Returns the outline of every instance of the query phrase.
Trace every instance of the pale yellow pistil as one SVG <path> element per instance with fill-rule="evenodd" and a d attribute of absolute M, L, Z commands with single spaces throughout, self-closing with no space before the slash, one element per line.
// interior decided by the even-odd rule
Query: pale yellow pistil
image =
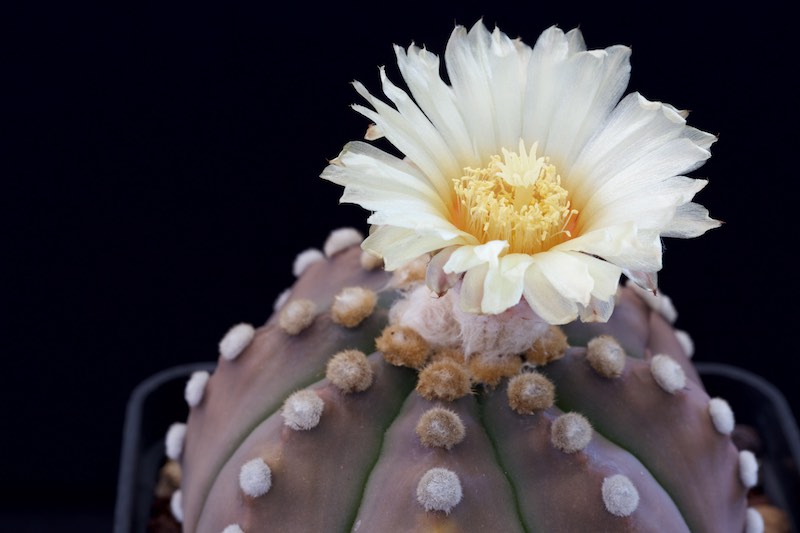
<path fill-rule="evenodd" d="M 561 186 L 561 179 L 547 157 L 536 157 L 537 143 L 532 146 L 530 152 L 526 152 L 524 145 L 520 140 L 519 153 L 502 149 L 502 155 L 492 156 L 488 166 L 480 169 L 464 168 L 465 175 L 452 181 L 456 197 L 455 222 L 464 230 L 475 236 L 482 243 L 494 240 L 503 240 L 509 243 L 509 253 L 522 253 L 531 254 L 543 251 L 571 237 L 577 221 L 578 211 L 571 208 L 567 190 Z"/>

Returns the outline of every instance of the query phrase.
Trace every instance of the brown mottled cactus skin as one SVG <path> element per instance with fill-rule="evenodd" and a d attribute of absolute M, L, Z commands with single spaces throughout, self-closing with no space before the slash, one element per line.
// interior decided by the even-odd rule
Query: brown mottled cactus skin
<path fill-rule="evenodd" d="M 488 531 L 507 532 L 745 532 L 746 491 L 739 477 L 738 453 L 729 436 L 714 429 L 708 410 L 709 398 L 669 323 L 629 289 L 622 289 L 614 315 L 607 324 L 572 324 L 563 328 L 571 345 L 562 358 L 536 369 L 555 384 L 556 404 L 533 414 L 520 414 L 509 406 L 505 378 L 497 387 L 474 386 L 471 394 L 450 402 L 426 399 L 415 391 L 417 371 L 389 364 L 375 348 L 375 339 L 387 324 L 389 306 L 401 293 L 388 287 L 391 275 L 380 269 L 366 271 L 359 262 L 361 251 L 355 246 L 309 265 L 293 288 L 290 299 L 308 298 L 321 310 L 308 328 L 293 336 L 280 329 L 276 315 L 257 331 L 250 345 L 233 361 L 221 357 L 199 404 L 191 409 L 181 458 L 183 527 L 186 532 L 220 532 L 234 523 L 243 531 L 312 532 Z M 324 377 L 330 356 L 347 348 L 365 352 L 375 376 L 365 391 L 345 394 Z M 450 448 L 423 446 L 415 430 L 421 415 L 435 405 L 448 408 L 462 419 L 466 437 Z M 417 498 L 418 482 L 431 468 L 445 468 L 458 474 L 463 495 L 449 511 L 426 509 Z M 331 319 L 329 308 L 342 287 L 366 287 L 380 294 L 375 311 L 356 327 L 344 327 Z M 301 389 L 313 389 L 325 403 L 318 426 L 300 432 L 285 425 L 280 410 L 287 396 Z M 603 333 L 615 337 L 628 354 L 623 372 L 617 379 L 600 376 L 586 361 L 587 341 Z M 553 421 L 566 411 L 583 414 L 595 430 L 587 447 L 567 454 L 550 443 Z M 609 512 L 600 493 L 603 480 L 615 474 L 625 474 L 639 492 L 638 506 L 626 517 Z M 672 395 L 658 386 L 651 373 L 649 359 L 656 353 L 670 355 L 686 372 L 686 385 Z M 239 477 L 243 463 L 260 456 L 271 469 L 271 485 L 266 493 L 255 498 L 242 492 Z"/>

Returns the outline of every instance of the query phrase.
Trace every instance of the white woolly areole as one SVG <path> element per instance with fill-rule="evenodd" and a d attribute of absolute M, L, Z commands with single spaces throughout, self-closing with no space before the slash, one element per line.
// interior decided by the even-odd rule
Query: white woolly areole
<path fill-rule="evenodd" d="M 172 495 L 170 499 L 170 510 L 175 520 L 182 524 L 183 521 L 183 514 L 182 493 L 180 489 L 177 489 Z"/>
<path fill-rule="evenodd" d="M 743 450 L 739 452 L 739 476 L 742 483 L 748 489 L 752 488 L 757 485 L 759 466 L 757 460 L 754 454 L 748 450 Z"/>
<path fill-rule="evenodd" d="M 407 327 L 415 331 L 433 348 L 454 347 L 460 335 L 461 329 L 452 312 L 454 301 L 450 292 L 439 298 L 423 284 L 418 286 L 406 294 L 404 298 L 399 300 L 391 306 L 389 318 L 390 323 Z"/>
<path fill-rule="evenodd" d="M 751 507 L 747 509 L 746 518 L 745 533 L 764 533 L 765 525 L 763 517 L 757 509 Z"/>
<path fill-rule="evenodd" d="M 294 393 L 286 399 L 282 409 L 282 413 L 285 425 L 295 430 L 308 430 L 316 427 L 319 423 L 324 407 L 324 402 L 317 393 L 311 390 L 302 390 Z"/>
<path fill-rule="evenodd" d="M 231 361 L 238 357 L 251 342 L 255 334 L 255 330 L 251 324 L 241 323 L 232 327 L 225 335 L 219 343 L 219 351 L 222 358 Z"/>
<path fill-rule="evenodd" d="M 677 339 L 681 347 L 688 358 L 692 358 L 694 354 L 695 350 L 694 342 L 688 332 L 681 330 L 676 329 L 674 332 Z"/>
<path fill-rule="evenodd" d="M 651 359 L 650 368 L 652 376 L 660 387 L 665 391 L 672 394 L 684 388 L 686 384 L 686 377 L 683 368 L 670 356 L 663 354 L 658 354 Z"/>
<path fill-rule="evenodd" d="M 348 228 L 340 228 L 331 232 L 324 244 L 323 250 L 326 257 L 330 257 L 354 245 L 360 245 L 364 238 L 360 232 L 354 228 L 346 227 Z"/>
<path fill-rule="evenodd" d="M 523 302 L 499 314 L 481 315 L 462 311 L 455 291 L 450 291 L 438 299 L 425 285 L 420 285 L 409 292 L 404 299 L 396 303 L 391 309 L 390 320 L 393 324 L 406 326 L 416 331 L 434 348 L 450 347 L 460 349 L 467 357 L 479 353 L 488 358 L 521 353 L 530 348 L 536 340 L 548 333 L 550 325 L 536 316 L 527 304 Z"/>
<path fill-rule="evenodd" d="M 637 508 L 639 503 L 640 497 L 636 488 L 632 482 L 626 475 L 619 474 L 604 478 L 601 489 L 603 501 L 608 512 L 615 516 L 622 517 L 630 516 Z"/>
<path fill-rule="evenodd" d="M 255 458 L 242 465 L 240 470 L 239 479 L 239 484 L 242 491 L 247 495 L 255 498 L 263 495 L 267 493 L 271 487 L 271 470 L 262 458 Z"/>
<path fill-rule="evenodd" d="M 310 248 L 297 255 L 293 263 L 293 275 L 296 277 L 300 277 L 306 270 L 309 267 L 313 264 L 325 258 L 323 252 L 315 248 Z"/>
<path fill-rule="evenodd" d="M 226 526 L 222 531 L 222 533 L 244 533 L 244 532 L 238 524 L 233 524 Z"/>
<path fill-rule="evenodd" d="M 191 375 L 185 386 L 185 399 L 189 406 L 196 407 L 202 401 L 207 383 L 210 377 L 209 371 L 194 371 Z"/>
<path fill-rule="evenodd" d="M 423 475 L 418 484 L 417 489 L 417 501 L 428 511 L 443 511 L 447 514 L 461 501 L 463 494 L 460 480 L 456 473 L 444 468 L 437 467 L 429 470 Z"/>
<path fill-rule="evenodd" d="M 670 298 L 662 293 L 655 294 L 648 290 L 641 287 L 631 280 L 627 280 L 626 285 L 636 291 L 639 296 L 646 302 L 648 306 L 660 315 L 672 325 L 677 319 L 678 314 Z"/>
<path fill-rule="evenodd" d="M 727 401 L 721 398 L 712 398 L 709 402 L 708 407 L 709 413 L 711 417 L 713 425 L 718 432 L 725 435 L 729 435 L 733 431 L 735 424 L 734 414 Z"/>
<path fill-rule="evenodd" d="M 179 460 L 183 450 L 186 432 L 187 427 L 185 423 L 176 422 L 170 425 L 166 434 L 165 441 L 165 452 L 168 458 L 174 460 Z"/>

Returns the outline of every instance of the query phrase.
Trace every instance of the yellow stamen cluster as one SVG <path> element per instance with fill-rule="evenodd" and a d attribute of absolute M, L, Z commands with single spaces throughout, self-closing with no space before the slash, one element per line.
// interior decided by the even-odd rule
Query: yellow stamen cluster
<path fill-rule="evenodd" d="M 522 253 L 531 254 L 543 251 L 571 237 L 576 222 L 578 211 L 571 208 L 567 190 L 561 186 L 561 180 L 554 165 L 545 157 L 536 157 L 537 143 L 531 147 L 530 152 L 526 152 L 524 144 L 521 140 L 518 153 L 503 149 L 501 155 L 492 156 L 488 167 L 478 169 L 464 168 L 465 175 L 452 181 L 456 198 L 454 221 L 459 227 L 475 236 L 483 243 L 493 240 L 503 240 L 509 243 L 509 253 Z"/>

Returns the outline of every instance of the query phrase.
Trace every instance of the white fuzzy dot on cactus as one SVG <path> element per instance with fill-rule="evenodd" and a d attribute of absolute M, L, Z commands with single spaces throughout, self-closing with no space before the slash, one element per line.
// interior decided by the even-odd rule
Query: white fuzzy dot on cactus
<path fill-rule="evenodd" d="M 230 328 L 219 343 L 219 351 L 222 358 L 231 361 L 237 358 L 251 342 L 255 334 L 255 330 L 252 325 L 245 323 L 241 323 Z"/>
<path fill-rule="evenodd" d="M 243 493 L 253 498 L 261 496 L 267 493 L 271 487 L 272 483 L 272 473 L 270 468 L 262 458 L 254 458 L 242 465 L 239 475 L 239 484 Z"/>
<path fill-rule="evenodd" d="M 666 392 L 673 394 L 685 387 L 686 383 L 686 377 L 683 368 L 671 357 L 665 354 L 658 354 L 651 359 L 650 366 L 651 373 L 657 384 Z"/>
<path fill-rule="evenodd" d="M 284 418 L 285 425 L 295 430 L 308 430 L 314 428 L 319 424 L 324 407 L 324 402 L 320 396 L 313 390 L 300 390 L 288 397 L 284 403 L 281 413 Z"/>
<path fill-rule="evenodd" d="M 185 423 L 175 422 L 168 428 L 165 439 L 165 453 L 168 458 L 174 460 L 179 460 L 183 450 L 187 426 Z"/>
<path fill-rule="evenodd" d="M 676 329 L 674 333 L 679 343 L 685 354 L 688 358 L 692 358 L 694 354 L 695 348 L 694 343 L 691 337 L 687 331 L 681 330 Z"/>
<path fill-rule="evenodd" d="M 624 370 L 626 362 L 626 355 L 623 349 L 619 344 L 616 339 L 608 335 L 601 335 L 591 339 L 587 345 L 587 353 L 586 358 L 592 368 L 603 377 L 614 378 L 621 376 Z"/>
<path fill-rule="evenodd" d="M 222 530 L 222 533 L 244 533 L 244 532 L 238 524 L 231 524 L 227 526 Z"/>
<path fill-rule="evenodd" d="M 182 523 L 183 521 L 183 513 L 182 492 L 179 488 L 171 495 L 170 500 L 170 511 L 173 517 L 177 522 Z"/>
<path fill-rule="evenodd" d="M 309 267 L 315 263 L 325 259 L 323 252 L 315 248 L 310 248 L 297 255 L 293 263 L 292 272 L 295 277 L 300 277 Z"/>
<path fill-rule="evenodd" d="M 209 372 L 205 371 L 194 371 L 191 375 L 186 384 L 184 393 L 185 399 L 189 406 L 194 407 L 198 406 L 202 400 L 204 395 L 206 386 L 210 376 Z"/>
<path fill-rule="evenodd" d="M 765 524 L 764 519 L 760 512 L 756 509 L 751 507 L 747 509 L 746 516 L 746 520 L 745 533 L 764 533 L 765 529 Z"/>
<path fill-rule="evenodd" d="M 593 434 L 593 430 L 587 418 L 578 413 L 572 412 L 561 415 L 552 422 L 551 431 L 551 442 L 558 449 L 566 453 L 574 453 L 583 450 L 591 441 Z"/>
<path fill-rule="evenodd" d="M 280 327 L 287 333 L 291 335 L 297 335 L 310 326 L 313 322 L 317 312 L 316 304 L 310 300 L 306 299 L 297 299 L 285 304 L 278 317 Z"/>
<path fill-rule="evenodd" d="M 615 516 L 624 517 L 629 516 L 637 509 L 640 498 L 638 491 L 632 482 L 627 476 L 620 474 L 616 474 L 604 479 L 601 488 L 602 498 L 607 511 Z"/>
<path fill-rule="evenodd" d="M 364 238 L 362 233 L 354 228 L 347 227 L 337 229 L 331 232 L 325 242 L 323 248 L 325 256 L 331 257 L 344 250 L 352 246 L 360 245 Z"/>
<path fill-rule="evenodd" d="M 735 427 L 735 418 L 732 410 L 727 401 L 721 398 L 712 398 L 708 404 L 708 411 L 715 429 L 720 433 L 726 435 L 730 435 Z"/>
<path fill-rule="evenodd" d="M 759 467 L 758 462 L 752 451 L 746 450 L 739 451 L 739 476 L 742 483 L 748 489 L 752 488 L 757 485 Z"/>
<path fill-rule="evenodd" d="M 458 475 L 450 470 L 438 467 L 429 470 L 423 475 L 418 484 L 417 489 L 417 501 L 428 511 L 442 511 L 448 514 L 461 500 L 463 496 L 462 487 Z"/>

